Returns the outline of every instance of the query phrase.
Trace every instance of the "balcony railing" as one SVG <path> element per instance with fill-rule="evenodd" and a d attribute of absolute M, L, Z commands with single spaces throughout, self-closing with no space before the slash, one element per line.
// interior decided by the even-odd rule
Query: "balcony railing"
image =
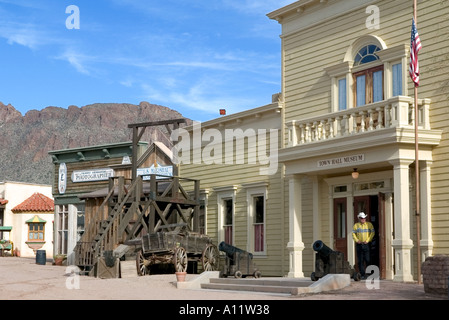
<path fill-rule="evenodd" d="M 377 130 L 394 127 L 414 127 L 414 98 L 406 96 L 397 96 L 392 98 L 363 106 L 301 120 L 293 120 L 286 123 L 288 130 L 288 147 L 332 139 L 345 136 L 363 134 Z M 429 115 L 430 99 L 418 99 L 418 126 L 422 129 L 430 129 Z"/>

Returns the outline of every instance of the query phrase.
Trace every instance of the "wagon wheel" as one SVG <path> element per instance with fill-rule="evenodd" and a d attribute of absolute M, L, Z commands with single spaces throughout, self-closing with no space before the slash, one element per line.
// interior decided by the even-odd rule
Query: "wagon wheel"
<path fill-rule="evenodd" d="M 150 273 L 149 267 L 150 263 L 150 261 L 146 259 L 145 258 L 142 251 L 138 251 L 136 259 L 137 273 L 140 276 L 149 275 Z"/>
<path fill-rule="evenodd" d="M 188 262 L 187 254 L 186 250 L 182 247 L 179 247 L 175 249 L 175 252 L 173 256 L 173 263 L 175 267 L 176 272 L 184 272 L 187 270 L 187 266 Z"/>
<path fill-rule="evenodd" d="M 211 244 L 208 244 L 204 250 L 202 254 L 202 259 L 203 271 L 214 271 L 219 269 L 219 253 L 218 249 L 215 245 Z"/>

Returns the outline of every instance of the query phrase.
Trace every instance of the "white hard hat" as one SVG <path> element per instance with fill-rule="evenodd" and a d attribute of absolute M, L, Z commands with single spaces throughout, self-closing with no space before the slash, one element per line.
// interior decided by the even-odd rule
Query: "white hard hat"
<path fill-rule="evenodd" d="M 365 219 L 367 217 L 365 213 L 364 212 L 360 212 L 358 215 L 358 218 Z"/>

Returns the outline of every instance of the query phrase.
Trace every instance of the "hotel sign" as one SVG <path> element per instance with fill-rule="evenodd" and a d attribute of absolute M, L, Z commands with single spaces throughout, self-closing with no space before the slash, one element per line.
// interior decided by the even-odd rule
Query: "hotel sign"
<path fill-rule="evenodd" d="M 357 154 L 353 155 L 327 159 L 317 161 L 317 166 L 320 168 L 332 166 L 343 165 L 361 162 L 365 162 L 365 155 L 363 154 Z"/>
<path fill-rule="evenodd" d="M 109 168 L 105 168 L 103 169 L 81 170 L 76 170 L 72 172 L 71 178 L 73 183 L 80 182 L 100 181 L 104 181 L 109 180 L 110 177 L 114 176 L 114 170 Z"/>

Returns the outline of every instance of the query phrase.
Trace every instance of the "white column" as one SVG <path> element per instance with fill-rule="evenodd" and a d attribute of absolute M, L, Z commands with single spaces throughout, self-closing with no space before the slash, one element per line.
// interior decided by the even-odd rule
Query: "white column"
<path fill-rule="evenodd" d="M 394 278 L 394 272 L 393 268 L 394 264 L 394 251 L 392 246 L 393 234 L 393 193 L 387 192 L 385 195 L 385 232 L 386 262 L 386 279 L 391 280 Z"/>
<path fill-rule="evenodd" d="M 73 264 L 75 260 L 74 261 L 75 257 L 74 251 L 77 241 L 77 209 L 76 205 L 70 204 L 68 204 L 68 239 L 66 239 L 67 243 L 67 252 L 68 256 L 67 259 L 67 263 Z"/>
<path fill-rule="evenodd" d="M 288 277 L 292 277 L 296 278 L 304 276 L 302 264 L 302 253 L 304 249 L 304 244 L 302 241 L 302 210 L 301 206 L 302 202 L 301 191 L 301 179 L 297 176 L 291 176 L 289 179 L 289 241 L 286 248 L 289 250 L 289 270 Z"/>
<path fill-rule="evenodd" d="M 431 186 L 430 167 L 433 161 L 420 161 L 420 187 L 421 221 L 421 235 L 420 239 L 421 251 L 421 261 L 424 262 L 427 257 L 432 255 L 433 245 L 431 225 Z"/>
<path fill-rule="evenodd" d="M 288 128 L 288 136 L 287 147 L 292 147 L 297 145 L 298 143 L 297 131 L 296 126 L 295 120 L 293 120 L 287 123 L 286 124 Z"/>
<path fill-rule="evenodd" d="M 319 180 L 317 175 L 310 177 L 310 178 L 312 182 L 312 193 L 313 199 L 312 197 L 313 205 L 313 241 L 315 241 L 321 239 L 321 221 L 323 220 L 321 216 L 321 212 L 319 186 Z"/>
<path fill-rule="evenodd" d="M 410 237 L 410 207 L 409 203 L 410 199 L 409 194 L 409 165 L 414 161 L 400 159 L 389 162 L 393 164 L 394 178 L 394 238 L 392 242 L 392 245 L 395 251 L 395 274 L 393 280 L 403 282 L 413 281 L 413 277 L 411 271 L 411 249 L 413 246 L 413 242 Z"/>

